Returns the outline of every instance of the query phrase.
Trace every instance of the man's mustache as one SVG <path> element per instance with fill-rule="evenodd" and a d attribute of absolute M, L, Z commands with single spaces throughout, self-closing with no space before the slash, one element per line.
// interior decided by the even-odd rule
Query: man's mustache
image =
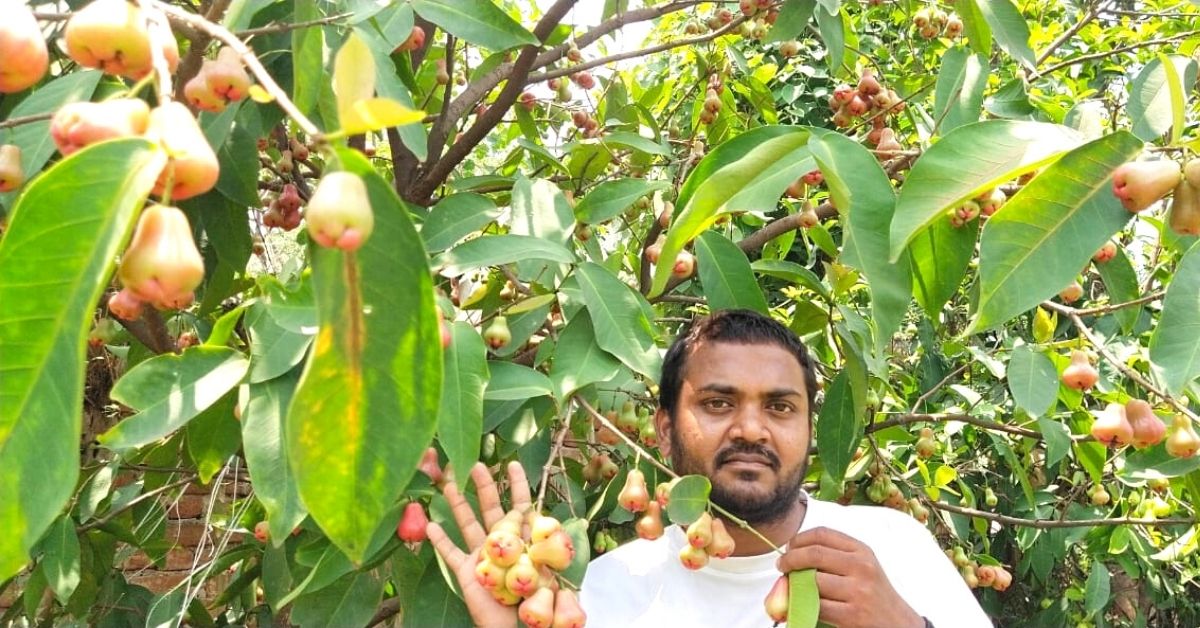
<path fill-rule="evenodd" d="M 715 460 L 716 466 L 720 466 L 730 461 L 730 459 L 736 456 L 756 456 L 764 458 L 773 469 L 778 469 L 781 463 L 777 455 L 764 446 L 747 443 L 735 444 L 723 450 L 718 453 Z"/>

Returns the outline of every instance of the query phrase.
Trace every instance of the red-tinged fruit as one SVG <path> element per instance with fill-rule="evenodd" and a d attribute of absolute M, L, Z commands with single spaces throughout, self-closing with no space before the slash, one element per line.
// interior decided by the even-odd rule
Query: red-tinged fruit
<path fill-rule="evenodd" d="M 151 303 L 160 310 L 184 308 L 192 302 L 194 290 L 204 278 L 204 262 L 194 242 L 190 225 L 185 214 L 179 208 L 153 205 L 143 210 L 130 244 L 122 257 L 117 274 L 122 284 L 140 301 Z"/>
<path fill-rule="evenodd" d="M 68 55 L 82 66 L 101 69 L 106 73 L 123 76 L 137 80 L 149 74 L 153 70 L 152 37 L 145 15 L 139 7 L 124 0 L 96 0 L 73 13 L 64 30 L 64 41 Z M 178 48 L 173 35 L 169 31 L 155 34 L 163 47 L 161 51 L 170 71 L 174 72 L 179 60 Z"/>
<path fill-rule="evenodd" d="M 483 553 L 494 564 L 507 569 L 515 563 L 525 549 L 525 544 L 519 535 L 507 530 L 500 529 L 490 532 L 484 541 Z"/>
<path fill-rule="evenodd" d="M 52 117 L 50 125 L 50 135 L 59 151 L 65 156 L 93 143 L 114 138 L 139 136 L 145 133 L 149 124 L 150 108 L 144 101 L 134 98 L 120 98 L 99 102 L 77 102 L 64 105 Z"/>
<path fill-rule="evenodd" d="M 869 106 L 866 101 L 856 94 L 845 106 L 847 112 L 854 116 L 861 116 L 868 110 Z"/>
<path fill-rule="evenodd" d="M 255 538 L 261 543 L 267 543 L 269 536 L 269 526 L 267 521 L 263 520 L 256 523 L 253 533 Z"/>
<path fill-rule="evenodd" d="M 702 549 L 708 546 L 713 540 L 713 517 L 707 512 L 703 512 L 700 517 L 688 526 L 686 534 L 689 545 L 696 548 Z"/>
<path fill-rule="evenodd" d="M 569 566 L 574 556 L 573 544 L 569 535 L 563 530 L 559 530 L 546 539 L 532 544 L 528 547 L 528 555 L 536 566 L 546 566 L 556 571 L 561 571 Z"/>
<path fill-rule="evenodd" d="M 800 43 L 794 40 L 789 40 L 780 45 L 780 55 L 785 58 L 790 58 L 797 55 L 800 50 Z"/>
<path fill-rule="evenodd" d="M 484 588 L 490 591 L 494 591 L 497 589 L 504 589 L 504 585 L 507 569 L 496 564 L 481 554 L 481 559 L 477 564 L 475 568 L 475 573 L 476 581 Z"/>
<path fill-rule="evenodd" d="M 536 515 L 530 526 L 530 538 L 532 543 L 540 542 L 548 539 L 562 529 L 561 523 L 554 517 L 543 515 Z"/>
<path fill-rule="evenodd" d="M 992 585 L 993 589 L 999 592 L 1002 592 L 1008 589 L 1011 584 L 1012 578 L 1011 573 L 1006 570 L 1002 567 L 997 566 L 995 568 L 995 580 Z"/>
<path fill-rule="evenodd" d="M 46 74 L 49 64 L 48 50 L 40 28 L 31 9 L 26 3 L 19 0 L 5 0 L 0 3 L 0 12 L 4 15 L 0 22 L 0 93 L 13 93 L 22 91 L 34 85 Z"/>
<path fill-rule="evenodd" d="M 1082 391 L 1090 390 L 1098 382 L 1099 376 L 1098 371 L 1091 365 L 1090 360 L 1086 352 L 1079 350 L 1072 350 L 1069 364 L 1062 373 L 1061 380 L 1065 386 Z"/>
<path fill-rule="evenodd" d="M 1167 439 L 1166 446 L 1167 453 L 1178 458 L 1189 458 L 1195 455 L 1200 448 L 1200 438 L 1195 431 L 1190 418 L 1180 413 L 1173 420 L 1173 427 L 1170 435 Z"/>
<path fill-rule="evenodd" d="M 146 134 L 147 139 L 159 144 L 168 155 L 169 161 L 156 182 L 153 193 L 161 197 L 169 196 L 172 200 L 183 200 L 203 194 L 214 187 L 219 175 L 219 165 L 216 155 L 203 134 L 195 117 L 182 103 L 168 102 L 152 110 L 149 115 Z M 166 189 L 167 181 L 171 181 L 171 190 Z"/>
<path fill-rule="evenodd" d="M 814 227 L 820 222 L 820 217 L 811 202 L 806 201 L 803 205 L 801 211 L 798 216 L 799 225 L 806 229 Z"/>
<path fill-rule="evenodd" d="M 505 586 L 501 585 L 490 591 L 494 599 L 501 604 L 507 606 L 517 606 L 521 601 L 521 597 L 510 591 Z"/>
<path fill-rule="evenodd" d="M 1185 179 L 1176 186 L 1168 216 L 1168 224 L 1172 231 L 1181 236 L 1195 236 L 1200 235 L 1200 187 L 1191 184 L 1185 172 Z M 1196 161 L 1196 159 L 1189 163 L 1189 169 Z"/>
<path fill-rule="evenodd" d="M 309 234 L 318 245 L 349 251 L 357 250 L 371 236 L 374 224 L 373 214 L 366 187 L 361 177 L 349 172 L 340 171 L 327 173 L 321 178 L 309 201 L 305 213 Z"/>
<path fill-rule="evenodd" d="M 554 613 L 554 603 L 555 597 L 554 592 L 547 588 L 539 588 L 528 598 L 520 604 L 518 611 L 518 618 L 529 628 L 552 628 Z"/>
<path fill-rule="evenodd" d="M 302 204 L 302 200 L 295 185 L 291 183 L 283 185 L 283 189 L 276 201 L 276 205 L 280 212 L 286 214 L 295 212 L 299 210 Z"/>
<path fill-rule="evenodd" d="M 711 556 L 720 559 L 727 558 L 732 555 L 735 549 L 735 541 L 728 532 L 722 519 L 714 519 L 712 523 L 712 529 L 713 535 L 712 542 L 704 550 Z"/>
<path fill-rule="evenodd" d="M 521 597 L 529 597 L 538 589 L 540 578 L 539 572 L 527 554 L 522 554 L 508 570 L 505 575 L 505 586 L 508 590 Z"/>
<path fill-rule="evenodd" d="M 558 590 L 555 595 L 554 614 L 552 628 L 584 628 L 587 617 L 581 606 L 575 593 L 569 589 L 563 588 Z"/>
<path fill-rule="evenodd" d="M 863 97 L 869 97 L 880 93 L 882 87 L 871 71 L 865 71 L 861 74 L 857 89 L 858 93 Z"/>
<path fill-rule="evenodd" d="M 655 491 L 655 501 L 660 504 L 661 507 L 665 508 L 669 503 L 671 490 L 678 481 L 677 477 L 667 482 L 662 482 L 657 485 Z"/>
<path fill-rule="evenodd" d="M 1072 283 L 1065 287 L 1058 295 L 1060 299 L 1065 303 L 1073 303 L 1081 299 L 1084 293 L 1082 285 L 1077 281 L 1072 281 Z"/>
<path fill-rule="evenodd" d="M 1096 418 L 1091 428 L 1090 433 L 1097 441 L 1110 447 L 1121 446 L 1131 443 L 1133 439 L 1133 428 L 1127 417 L 1125 407 L 1116 403 L 1109 403 L 1104 410 L 1094 413 Z"/>
<path fill-rule="evenodd" d="M 819 185 L 824 181 L 823 175 L 820 170 L 813 170 L 802 176 L 802 181 L 808 185 L 812 186 Z"/>
<path fill-rule="evenodd" d="M 1117 168 L 1113 174 L 1113 193 L 1130 212 L 1141 212 L 1176 188 L 1182 176 L 1180 164 L 1171 160 L 1158 160 L 1156 161 L 1126 162 Z"/>
<path fill-rule="evenodd" d="M 483 333 L 483 337 L 487 345 L 494 351 L 501 349 L 507 345 L 511 340 L 511 333 L 507 324 L 506 317 L 502 316 L 496 316 L 490 325 Z"/>
<path fill-rule="evenodd" d="M 10 192 L 20 187 L 25 181 L 24 171 L 21 162 L 21 149 L 15 145 L 7 144 L 0 146 L 0 192 Z"/>
<path fill-rule="evenodd" d="M 699 570 L 708 564 L 710 557 L 703 548 L 688 544 L 683 546 L 679 554 L 679 558 L 683 566 L 690 570 Z"/>
<path fill-rule="evenodd" d="M 672 268 L 672 276 L 676 279 L 685 279 L 691 277 L 695 269 L 695 259 L 693 255 L 687 251 L 680 251 L 677 256 L 674 264 Z"/>
<path fill-rule="evenodd" d="M 439 463 L 437 450 L 431 447 L 426 449 L 418 466 L 418 470 L 427 475 L 433 484 L 440 485 L 444 478 L 442 469 Z"/>
<path fill-rule="evenodd" d="M 197 110 L 218 113 L 224 111 L 227 102 L 208 87 L 204 67 L 184 85 L 184 96 L 189 104 Z"/>
<path fill-rule="evenodd" d="M 422 504 L 414 501 L 407 504 L 401 519 L 397 527 L 397 536 L 403 541 L 409 543 L 420 543 L 427 539 L 426 528 L 429 521 Z"/>
<path fill-rule="evenodd" d="M 142 314 L 144 302 L 137 297 L 132 291 L 126 288 L 114 293 L 110 298 L 107 305 L 109 312 L 114 316 L 122 320 L 131 321 L 139 319 Z"/>
<path fill-rule="evenodd" d="M 777 579 L 764 601 L 764 607 L 768 616 L 776 625 L 787 622 L 790 597 L 789 590 L 789 582 L 788 575 L 784 574 Z"/>
<path fill-rule="evenodd" d="M 646 510 L 650 501 L 649 493 L 645 481 L 643 473 L 637 469 L 631 469 L 627 475 L 625 484 L 618 496 L 618 502 L 622 507 L 631 512 L 638 513 Z"/>
<path fill-rule="evenodd" d="M 207 87 L 218 97 L 226 101 L 240 101 L 247 96 L 250 85 L 250 79 L 237 52 L 230 47 L 222 47 L 219 52 L 216 59 L 204 63 L 201 74 L 205 76 Z"/>
<path fill-rule="evenodd" d="M 397 47 L 395 51 L 410 51 L 417 50 L 423 47 L 426 39 L 426 33 L 422 27 L 414 25 L 407 39 Z"/>

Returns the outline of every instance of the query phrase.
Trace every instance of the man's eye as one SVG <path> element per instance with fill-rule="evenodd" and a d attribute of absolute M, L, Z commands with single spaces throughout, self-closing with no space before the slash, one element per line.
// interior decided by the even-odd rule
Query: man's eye
<path fill-rule="evenodd" d="M 704 404 L 707 408 L 712 409 L 722 409 L 732 407 L 732 405 L 727 400 L 718 398 L 705 400 Z"/>
<path fill-rule="evenodd" d="M 776 412 L 785 413 L 789 413 L 793 411 L 793 408 L 791 404 L 783 402 L 777 402 L 769 405 L 769 409 Z"/>

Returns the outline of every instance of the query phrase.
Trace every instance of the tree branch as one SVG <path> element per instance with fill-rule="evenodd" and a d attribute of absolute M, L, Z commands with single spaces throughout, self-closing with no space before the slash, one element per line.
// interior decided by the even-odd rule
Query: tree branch
<path fill-rule="evenodd" d="M 323 25 L 332 23 L 352 16 L 354 14 L 348 12 L 300 22 L 292 23 L 278 23 L 256 28 L 239 31 L 234 34 L 240 38 L 247 38 L 257 35 L 274 34 L 283 33 L 310 27 Z"/>
<path fill-rule="evenodd" d="M 967 414 L 903 414 L 887 420 L 867 425 L 864 431 L 867 435 L 891 427 L 914 423 L 958 421 L 993 431 L 999 431 L 1039 440 L 1043 439 L 1041 433 L 1034 430 L 1000 423 Z M 1090 437 L 1077 437 L 1076 440 L 1090 439 Z"/>
<path fill-rule="evenodd" d="M 1183 518 L 1153 519 L 1143 519 L 1127 518 L 1070 520 L 1054 519 L 1026 519 L 959 506 L 937 501 L 929 500 L 929 504 L 936 509 L 984 519 L 1010 525 L 1046 529 L 1083 527 L 1135 525 L 1147 526 L 1192 525 L 1199 524 L 1200 520 Z"/>
<path fill-rule="evenodd" d="M 1040 65 L 1046 61 L 1054 52 L 1078 32 L 1086 25 L 1096 18 L 1099 13 L 1103 11 L 1105 6 L 1110 3 L 1109 0 L 1102 0 L 1089 10 L 1067 30 L 1047 46 L 1044 50 L 1036 59 L 1035 66 Z"/>
<path fill-rule="evenodd" d="M 1031 74 L 1028 80 L 1031 82 L 1063 68 L 1080 63 L 1106 58 L 1114 55 L 1142 48 L 1171 43 L 1200 34 L 1200 30 L 1193 30 L 1162 38 L 1140 42 L 1107 50 L 1082 55 L 1068 59 Z"/>

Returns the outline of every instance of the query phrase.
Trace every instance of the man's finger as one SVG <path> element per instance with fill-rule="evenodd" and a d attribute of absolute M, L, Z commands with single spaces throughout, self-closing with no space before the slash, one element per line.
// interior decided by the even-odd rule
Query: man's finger
<path fill-rule="evenodd" d="M 486 537 L 486 533 L 480 525 L 470 504 L 459 491 L 456 482 L 447 482 L 442 491 L 449 504 L 456 522 L 469 548 L 473 549 L 482 545 Z"/>
<path fill-rule="evenodd" d="M 508 466 L 508 473 L 511 487 L 512 507 L 517 510 L 524 512 L 530 508 L 532 501 L 529 482 L 526 476 L 523 466 L 518 461 L 511 461 Z"/>
<path fill-rule="evenodd" d="M 476 463 L 471 470 L 471 477 L 475 485 L 479 500 L 481 516 L 487 529 L 491 529 L 494 524 L 501 519 L 505 514 L 501 503 L 498 489 L 487 468 L 483 463 Z"/>
<path fill-rule="evenodd" d="M 866 546 L 853 537 L 826 527 L 819 527 L 801 532 L 792 537 L 788 547 L 794 549 L 813 545 L 823 546 L 847 552 L 853 552 Z"/>
<path fill-rule="evenodd" d="M 434 522 L 428 522 L 426 529 L 426 533 L 434 548 L 454 573 L 458 572 L 467 555 L 451 540 L 440 525 Z"/>
<path fill-rule="evenodd" d="M 854 581 L 850 577 L 818 571 L 816 577 L 816 582 L 820 598 L 824 600 L 833 600 L 845 602 L 855 602 L 854 587 Z"/>
<path fill-rule="evenodd" d="M 790 549 L 777 562 L 778 569 L 784 573 L 811 568 L 828 574 L 843 575 L 848 575 L 854 567 L 855 554 L 820 545 L 808 545 L 803 547 Z"/>

